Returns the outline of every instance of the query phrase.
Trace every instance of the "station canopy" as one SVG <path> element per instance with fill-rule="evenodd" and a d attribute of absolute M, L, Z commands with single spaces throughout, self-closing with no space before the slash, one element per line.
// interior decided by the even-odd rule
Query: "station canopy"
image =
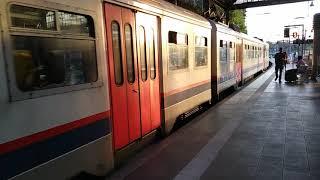
<path fill-rule="evenodd" d="M 237 9 L 243 9 L 248 8 L 265 6 L 276 5 L 291 3 L 301 2 L 306 1 L 311 1 L 309 0 L 209 0 L 214 2 L 213 3 L 217 4 L 224 9 L 232 10 Z"/>

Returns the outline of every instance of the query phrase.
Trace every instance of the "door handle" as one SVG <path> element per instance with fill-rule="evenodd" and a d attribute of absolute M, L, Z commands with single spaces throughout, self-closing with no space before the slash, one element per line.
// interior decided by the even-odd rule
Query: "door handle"
<path fill-rule="evenodd" d="M 136 93 L 138 93 L 138 90 L 133 89 L 132 91 Z"/>

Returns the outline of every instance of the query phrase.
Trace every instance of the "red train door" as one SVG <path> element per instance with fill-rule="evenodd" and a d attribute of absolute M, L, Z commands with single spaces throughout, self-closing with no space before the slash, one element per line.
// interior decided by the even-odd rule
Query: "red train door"
<path fill-rule="evenodd" d="M 140 82 L 139 80 L 140 92 L 141 114 L 141 121 L 142 135 L 144 135 L 159 127 L 160 125 L 160 98 L 159 75 L 159 49 L 158 26 L 158 18 L 155 16 L 139 12 L 136 15 L 136 21 L 138 53 L 139 68 Z"/>
<path fill-rule="evenodd" d="M 136 28 L 135 14 L 132 10 L 109 4 L 105 4 L 105 17 L 108 57 L 111 97 L 111 107 L 113 123 L 114 148 L 117 150 L 142 137 L 143 135 L 160 126 L 160 97 L 157 102 L 157 97 L 161 96 L 152 92 L 160 92 L 153 89 L 159 88 L 159 80 L 157 80 L 157 86 L 153 84 L 148 76 L 146 77 L 140 73 L 150 70 L 147 74 L 151 74 L 151 65 L 149 65 L 151 48 L 153 47 L 153 51 L 156 52 L 155 47 L 150 45 L 149 41 L 151 41 L 150 28 L 145 29 L 146 36 L 144 46 L 146 67 L 140 63 L 142 56 L 140 55 L 141 47 L 136 48 L 136 44 L 140 45 L 143 39 L 140 36 L 139 32 Z M 156 125 L 153 121 L 155 117 L 159 122 L 157 126 Z M 153 106 L 154 103 L 159 103 L 158 107 Z M 157 118 L 157 113 L 151 111 L 153 110 L 159 113 L 159 118 Z M 139 40 L 136 40 L 136 34 L 138 34 Z M 158 68 L 154 70 L 158 73 Z"/>

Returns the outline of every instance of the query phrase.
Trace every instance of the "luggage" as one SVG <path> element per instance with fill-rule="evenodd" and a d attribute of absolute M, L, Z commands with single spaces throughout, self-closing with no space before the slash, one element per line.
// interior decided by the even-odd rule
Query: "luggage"
<path fill-rule="evenodd" d="M 286 70 L 285 73 L 285 80 L 289 82 L 293 82 L 297 80 L 297 69 L 289 69 L 291 70 Z"/>

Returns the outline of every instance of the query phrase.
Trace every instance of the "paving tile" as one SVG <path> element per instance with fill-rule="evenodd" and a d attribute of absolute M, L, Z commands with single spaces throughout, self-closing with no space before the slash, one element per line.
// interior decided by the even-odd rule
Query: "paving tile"
<path fill-rule="evenodd" d="M 311 180 L 320 180 L 320 175 L 311 175 Z"/>
<path fill-rule="evenodd" d="M 292 171 L 284 171 L 284 180 L 311 180 L 311 176 L 307 173 L 303 173 Z"/>
<path fill-rule="evenodd" d="M 259 177 L 267 176 L 271 178 L 271 177 L 277 179 L 282 178 L 283 162 L 283 158 L 274 157 L 266 156 L 262 156 L 262 157 L 259 164 L 258 173 L 259 180 L 261 178 Z"/>
<path fill-rule="evenodd" d="M 306 144 L 303 142 L 295 141 L 297 142 L 291 141 L 289 142 L 287 142 L 285 146 L 285 153 L 288 154 L 294 153 L 301 154 L 305 154 L 307 152 L 306 149 Z"/>
<path fill-rule="evenodd" d="M 319 142 L 320 145 L 320 134 L 311 134 L 305 133 L 305 138 L 307 143 L 315 143 Z"/>
<path fill-rule="evenodd" d="M 301 172 L 305 172 L 304 173 L 309 171 L 308 163 L 306 154 L 299 154 L 297 155 L 286 155 L 284 161 L 284 168 L 289 171 Z"/>
<path fill-rule="evenodd" d="M 284 144 L 278 143 L 267 143 L 269 144 L 265 144 L 263 148 L 262 155 L 263 156 L 280 157 L 280 158 L 284 156 Z"/>
<path fill-rule="evenodd" d="M 264 174 L 262 173 L 263 174 L 258 174 L 255 179 L 258 180 L 282 180 L 283 178 L 282 171 L 281 174 L 277 175 Z"/>
<path fill-rule="evenodd" d="M 311 141 L 311 143 L 307 143 L 307 152 L 313 154 L 320 154 L 320 147 L 319 142 L 312 143 Z"/>
<path fill-rule="evenodd" d="M 315 174 L 319 176 L 320 176 L 320 156 L 314 156 L 310 155 L 308 156 L 310 168 L 311 174 Z"/>

